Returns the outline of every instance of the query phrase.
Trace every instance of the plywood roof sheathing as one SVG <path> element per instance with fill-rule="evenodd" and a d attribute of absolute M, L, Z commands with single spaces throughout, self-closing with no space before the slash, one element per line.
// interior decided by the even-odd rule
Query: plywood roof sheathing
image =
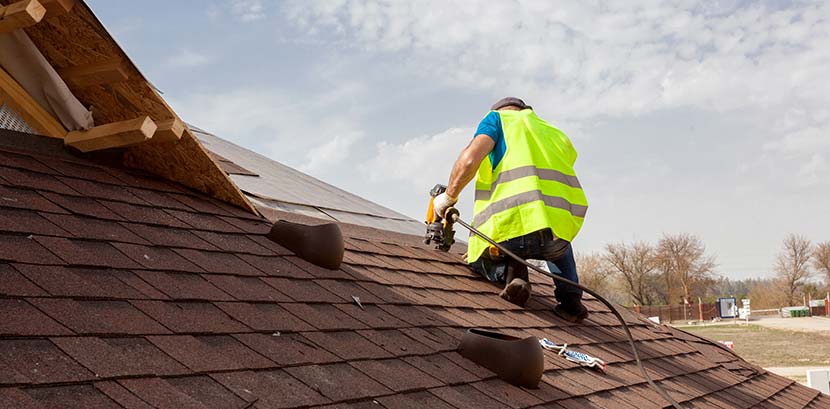
<path fill-rule="evenodd" d="M 146 141 L 152 138 L 158 127 L 149 117 L 142 117 L 131 120 L 118 122 L 97 126 L 91 129 L 83 131 L 74 131 L 67 134 L 64 140 L 65 145 L 71 146 L 83 152 L 88 152 L 112 148 L 125 147 L 132 146 Z"/>
<path fill-rule="evenodd" d="M 36 24 L 42 20 L 46 13 L 46 8 L 37 0 L 21 0 L 4 7 L 0 6 L 0 33 L 4 33 L 31 26 Z"/>
<path fill-rule="evenodd" d="M 0 99 L 4 100 L 13 109 L 34 129 L 43 135 L 56 138 L 62 138 L 67 134 L 67 130 L 50 114 L 33 99 L 4 69 L 0 68 Z"/>
<path fill-rule="evenodd" d="M 129 78 L 129 71 L 120 58 L 111 60 L 100 63 L 75 66 L 62 69 L 58 72 L 63 80 L 71 87 L 86 87 L 103 84 L 110 84 L 125 81 Z"/>

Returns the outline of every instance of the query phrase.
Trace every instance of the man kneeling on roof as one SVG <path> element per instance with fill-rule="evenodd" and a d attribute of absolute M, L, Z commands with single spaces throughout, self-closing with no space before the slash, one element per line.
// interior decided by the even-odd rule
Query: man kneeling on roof
<path fill-rule="evenodd" d="M 443 217 L 447 209 L 457 202 L 459 194 L 476 174 L 474 213 L 472 225 L 522 258 L 545 260 L 550 271 L 574 282 L 578 279 L 571 242 L 581 228 L 587 209 L 587 201 L 573 169 L 577 153 L 566 135 L 536 115 L 534 111 L 519 98 L 509 97 L 497 101 L 479 125 L 473 140 L 460 155 L 453 167 L 446 192 L 434 198 L 435 215 Z M 471 233 L 468 247 L 467 260 L 472 269 L 491 281 L 505 285 L 500 297 L 523 307 L 531 297 L 531 287 L 526 266 L 499 253 L 484 240 Z M 556 283 L 555 296 L 559 303 L 553 310 L 557 315 L 571 322 L 580 322 L 589 315 L 581 301 L 582 290 L 566 284 Z"/>

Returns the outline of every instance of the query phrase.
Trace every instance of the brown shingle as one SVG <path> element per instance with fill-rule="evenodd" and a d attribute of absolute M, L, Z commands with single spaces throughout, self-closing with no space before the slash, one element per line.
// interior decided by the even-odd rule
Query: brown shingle
<path fill-rule="evenodd" d="M 300 317 L 318 330 L 353 330 L 366 328 L 366 325 L 358 321 L 329 304 L 313 304 L 291 303 L 284 303 L 282 306 L 296 316 Z"/>
<path fill-rule="evenodd" d="M 310 280 L 300 280 L 283 278 L 267 277 L 261 280 L 283 293 L 295 301 L 300 302 L 313 302 L 334 303 L 346 301 L 341 298 L 329 292 L 325 288 Z"/>
<path fill-rule="evenodd" d="M 70 385 L 64 386 L 42 387 L 27 389 L 26 393 L 39 403 L 41 408 L 78 408 L 101 409 L 120 409 L 121 407 L 102 392 L 89 384 L 82 385 Z"/>
<path fill-rule="evenodd" d="M 239 396 L 213 379 L 207 376 L 189 376 L 185 377 L 167 378 L 166 382 L 183 393 L 209 408 L 237 408 L 242 407 L 245 403 Z"/>
<path fill-rule="evenodd" d="M 152 247 L 123 243 L 113 243 L 113 246 L 125 254 L 131 259 L 148 269 L 161 270 L 168 270 L 194 272 L 202 272 L 203 270 L 179 255 L 169 248 L 161 247 Z"/>
<path fill-rule="evenodd" d="M 230 295 L 237 300 L 242 301 L 284 302 L 292 300 L 289 297 L 267 284 L 259 278 L 255 277 L 247 277 L 227 275 L 206 274 L 202 276 L 214 285 Z"/>
<path fill-rule="evenodd" d="M 122 187 L 98 182 L 79 179 L 66 177 L 57 177 L 61 182 L 67 186 L 71 187 L 76 192 L 83 192 L 82 196 L 115 201 L 126 202 L 136 204 L 144 204 L 146 203 Z M 74 195 L 80 195 L 82 194 L 74 193 Z M 59 191 L 58 193 L 68 193 Z"/>
<path fill-rule="evenodd" d="M 280 305 L 265 303 L 252 303 L 229 302 L 225 303 L 217 303 L 216 305 L 235 319 L 244 323 L 256 331 L 281 332 L 287 331 L 290 332 L 305 331 L 313 329 L 309 324 L 293 315 Z"/>
<path fill-rule="evenodd" d="M 169 331 L 158 323 L 125 301 L 106 301 L 55 299 L 30 299 L 31 303 L 51 317 L 78 334 L 155 334 L 168 333 Z"/>
<path fill-rule="evenodd" d="M 225 373 L 212 375 L 215 379 L 249 403 L 256 402 L 256 407 L 271 408 L 283 408 L 314 405 L 323 404 L 329 402 L 313 385 L 307 386 L 282 370 L 271 370 L 267 371 L 250 371 Z"/>
<path fill-rule="evenodd" d="M 47 192 L 40 192 L 40 194 L 48 200 L 51 208 L 34 208 L 38 210 L 57 213 L 67 213 L 60 208 L 65 209 L 74 214 L 101 219 L 114 220 L 123 220 L 123 218 L 93 199 L 85 197 L 64 195 Z"/>
<path fill-rule="evenodd" d="M 434 354 L 436 355 L 412 356 L 404 358 L 404 361 L 446 384 L 469 383 L 482 379 L 452 362 L 444 354 Z"/>
<path fill-rule="evenodd" d="M 10 232 L 14 233 L 48 235 L 67 235 L 65 231 L 42 216 L 37 212 L 19 209 L 2 209 L 0 212 L 0 231 Z M 51 214 L 43 214 L 46 216 L 54 216 Z"/>
<path fill-rule="evenodd" d="M 157 271 L 136 271 L 135 273 L 145 281 L 171 298 L 177 300 L 198 300 L 221 301 L 232 300 L 231 296 L 221 290 L 199 275 L 191 273 L 181 273 Z"/>
<path fill-rule="evenodd" d="M 239 257 L 254 267 L 262 273 L 257 275 L 266 275 L 270 276 L 294 278 L 294 279 L 311 278 L 311 275 L 301 269 L 294 264 L 290 262 L 283 257 L 275 257 L 271 256 L 267 257 L 251 255 L 240 255 Z"/>
<path fill-rule="evenodd" d="M 9 168 L 0 166 L 0 178 L 4 179 L 10 185 L 21 188 L 29 188 L 41 191 L 50 191 L 65 194 L 79 195 L 78 191 L 71 188 L 52 175 L 42 173 L 32 172 L 26 170 Z"/>
<path fill-rule="evenodd" d="M 96 389 L 97 389 L 122 407 L 128 409 L 155 409 L 115 381 L 103 381 L 94 383 Z"/>
<path fill-rule="evenodd" d="M 126 256 L 115 248 L 110 243 L 106 242 L 72 239 L 40 236 L 35 236 L 35 239 L 43 246 L 58 256 L 69 265 L 109 267 L 127 269 L 140 267 L 137 263 Z"/>
<path fill-rule="evenodd" d="M 123 226 L 142 238 L 147 242 L 142 244 L 151 244 L 156 246 L 175 247 L 199 249 L 212 250 L 218 250 L 217 248 L 201 239 L 187 229 L 170 228 L 136 223 L 122 223 Z"/>
<path fill-rule="evenodd" d="M 44 213 L 42 216 L 49 220 L 56 225 L 67 231 L 71 237 L 87 239 L 126 242 L 140 244 L 148 244 L 148 242 L 117 223 L 112 221 L 92 219 L 73 215 L 67 215 Z M 53 235 L 67 236 L 65 233 L 58 234 L 52 234 Z"/>
<path fill-rule="evenodd" d="M 196 229 L 201 230 L 221 232 L 232 233 L 242 233 L 241 230 L 226 222 L 216 216 L 212 215 L 175 210 L 167 210 L 166 212 L 187 225 L 191 226 Z"/>
<path fill-rule="evenodd" d="M 130 221 L 140 221 L 145 224 L 150 224 L 168 227 L 179 228 L 190 228 L 191 226 L 172 216 L 163 210 L 148 206 L 131 204 L 128 203 L 102 200 L 97 200 L 103 205 L 121 218 Z"/>
<path fill-rule="evenodd" d="M 111 297 L 117 295 L 108 286 L 98 286 L 99 282 L 94 275 L 91 280 L 81 274 L 76 274 L 76 271 L 84 271 L 82 270 L 72 269 L 61 266 L 45 266 L 18 264 L 15 268 L 27 278 L 54 296 L 81 297 Z"/>
<path fill-rule="evenodd" d="M 273 252 L 261 246 L 247 237 L 245 234 L 233 234 L 194 230 L 193 233 L 200 238 L 205 241 L 212 244 L 213 246 L 226 252 L 231 252 L 241 254 L 272 255 Z"/>
<path fill-rule="evenodd" d="M 439 352 L 417 341 L 403 332 L 397 329 L 381 330 L 373 330 L 363 330 L 357 331 L 357 333 L 370 340 L 395 356 L 421 355 Z"/>
<path fill-rule="evenodd" d="M 410 365 L 401 359 L 386 359 L 382 360 L 354 361 L 349 364 L 396 392 L 400 392 L 417 389 L 421 389 L 437 387 L 443 384 L 433 377 Z"/>
<path fill-rule="evenodd" d="M 390 358 L 392 355 L 366 338 L 353 331 L 330 331 L 328 332 L 309 332 L 303 333 L 303 336 L 315 344 L 323 348 L 345 360 L 370 359 Z"/>
<path fill-rule="evenodd" d="M 246 326 L 230 317 L 213 304 L 205 302 L 181 302 L 159 301 L 132 301 L 133 305 L 172 331 L 178 333 L 222 333 L 241 332 L 249 330 Z"/>
<path fill-rule="evenodd" d="M 257 276 L 262 274 L 252 266 L 244 261 L 236 255 L 231 253 L 215 252 L 187 249 L 175 249 L 174 251 L 191 262 L 197 265 L 207 272 L 238 275 Z"/>
<path fill-rule="evenodd" d="M 341 359 L 299 334 L 283 333 L 285 334 L 240 334 L 233 336 L 250 348 L 281 366 L 292 365 L 298 365 L 319 364 L 335 362 Z"/>
<path fill-rule="evenodd" d="M 456 386 L 447 386 L 429 390 L 429 392 L 456 408 L 463 409 L 503 409 L 505 405 L 487 395 L 482 393 L 469 385 L 458 385 Z"/>
<path fill-rule="evenodd" d="M 0 335 L 23 336 L 67 335 L 72 333 L 70 330 L 44 314 L 26 301 L 17 299 L 0 299 L 0 314 L 3 318 L 0 322 Z"/>
<path fill-rule="evenodd" d="M 188 373 L 187 369 L 161 351 L 144 338 L 137 337 L 127 338 L 67 337 L 52 338 L 52 340 L 58 347 L 97 376 L 104 377 L 118 377 L 142 375 L 148 376 L 178 375 Z"/>
<path fill-rule="evenodd" d="M 11 235 L 0 233 L 0 261 L 4 260 L 16 262 L 36 264 L 61 264 L 61 260 L 44 247 L 39 244 L 32 236 L 15 235 Z"/>
<path fill-rule="evenodd" d="M 21 375 L 28 379 L 28 383 L 38 384 L 45 383 L 74 382 L 93 379 L 94 375 L 80 365 L 49 341 L 40 339 L 41 340 L 0 340 L 0 361 Z"/>
<path fill-rule="evenodd" d="M 21 274 L 9 264 L 0 263 L 0 295 L 19 296 L 39 296 L 46 295 L 46 292 Z"/>
<path fill-rule="evenodd" d="M 349 400 L 389 394 L 390 390 L 354 368 L 344 363 L 327 365 L 317 365 L 286 368 L 287 372 L 307 385 L 333 401 Z"/>
<path fill-rule="evenodd" d="M 207 409 L 210 407 L 204 405 L 200 402 L 174 387 L 161 378 L 145 378 L 141 379 L 122 379 L 117 382 L 142 400 L 156 407 L 162 407 L 194 409 Z"/>
<path fill-rule="evenodd" d="M 154 336 L 148 337 L 149 341 L 169 355 L 195 372 L 207 372 L 274 367 L 274 363 L 250 349 L 232 337 L 225 335 L 205 335 L 199 336 L 177 335 L 169 336 Z"/>

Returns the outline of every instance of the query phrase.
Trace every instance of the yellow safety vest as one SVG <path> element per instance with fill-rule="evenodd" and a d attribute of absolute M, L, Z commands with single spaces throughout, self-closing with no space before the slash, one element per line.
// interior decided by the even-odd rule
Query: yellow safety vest
<path fill-rule="evenodd" d="M 587 209 L 587 199 L 573 169 L 577 154 L 567 136 L 562 132 L 537 116 L 531 109 L 519 111 L 504 110 L 496 111 L 501 120 L 506 148 L 504 156 L 494 170 L 488 156 L 483 160 L 477 172 L 474 211 L 473 226 L 496 241 L 501 242 L 549 227 L 555 236 L 571 242 L 582 226 Z M 468 263 L 476 262 L 488 248 L 490 244 L 471 233 L 468 246 Z"/>

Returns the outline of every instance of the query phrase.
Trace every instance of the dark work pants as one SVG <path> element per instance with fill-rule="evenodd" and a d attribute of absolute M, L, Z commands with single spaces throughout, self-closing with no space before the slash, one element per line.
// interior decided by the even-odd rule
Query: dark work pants
<path fill-rule="evenodd" d="M 524 260 L 531 259 L 544 260 L 547 264 L 549 272 L 578 283 L 578 277 L 572 247 L 569 242 L 554 238 L 550 230 L 546 229 L 505 241 L 500 244 Z M 520 277 L 527 274 L 527 267 L 517 262 L 508 256 L 502 254 L 497 257 L 492 257 L 486 252 L 480 259 L 470 265 L 472 269 L 492 282 L 505 283 L 508 275 L 508 268 L 515 269 L 512 273 L 513 277 Z M 554 294 L 560 302 L 566 299 L 568 295 L 581 297 L 583 291 L 578 288 L 554 281 L 556 288 Z"/>

